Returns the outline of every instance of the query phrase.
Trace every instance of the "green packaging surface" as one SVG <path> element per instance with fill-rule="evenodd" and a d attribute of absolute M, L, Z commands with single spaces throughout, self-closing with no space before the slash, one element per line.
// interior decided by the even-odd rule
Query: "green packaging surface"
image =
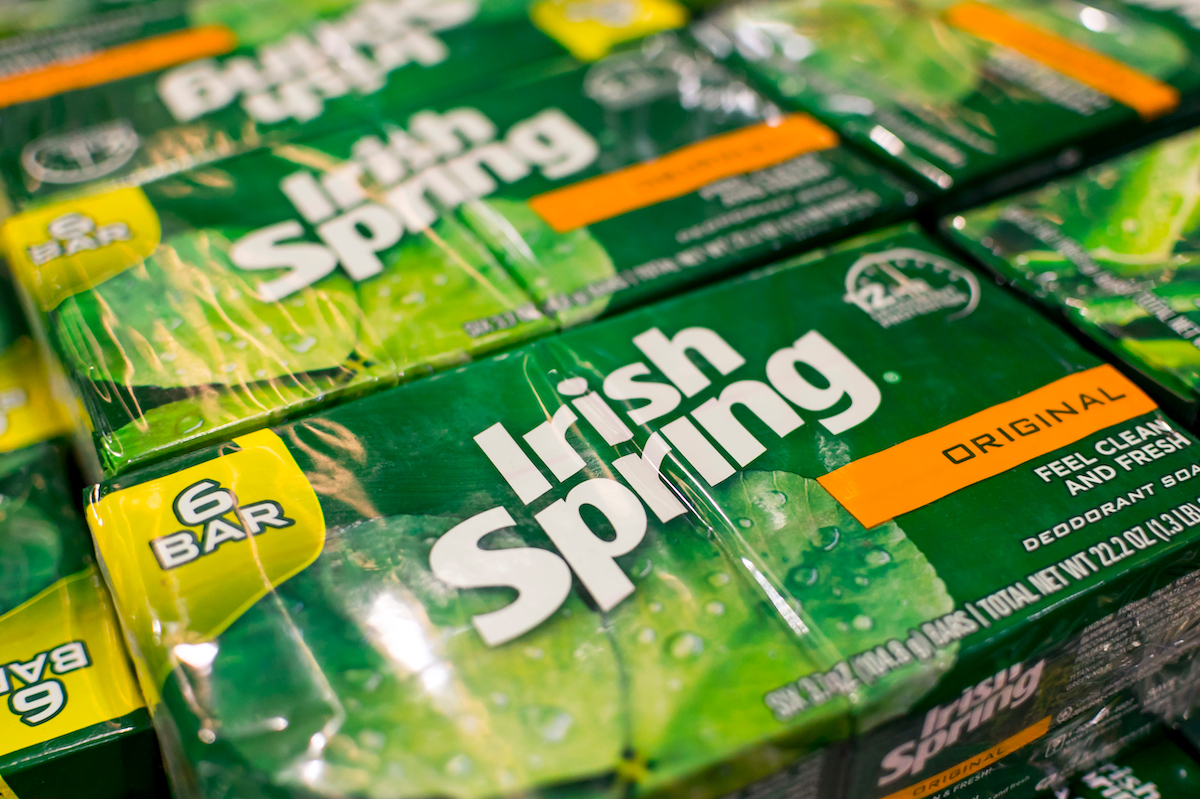
<path fill-rule="evenodd" d="M 1195 444 L 1119 371 L 1094 359 L 1010 295 L 985 284 L 915 228 L 898 228 L 663 302 L 120 477 L 94 489 L 87 514 L 146 688 L 184 796 L 295 797 L 692 796 L 939 797 L 958 786 L 981 798 L 1032 796 L 1037 786 L 1059 786 L 1091 751 L 1143 737 L 1158 719 L 1179 717 L 1194 692 L 1200 520 Z"/>
<path fill-rule="evenodd" d="M 24 327 L 7 277 L 0 284 L 0 664 L 0 775 L 0 795 L 25 799 L 47 799 L 84 794 L 109 799 L 158 797 L 165 789 L 165 776 L 147 711 L 128 661 L 112 603 L 93 558 L 91 544 L 67 476 L 65 449 L 51 439 L 68 431 L 67 417 L 54 403 L 35 346 Z"/>
<path fill-rule="evenodd" d="M 916 195 L 839 144 L 835 134 L 806 114 L 782 114 L 704 53 L 665 33 L 640 48 L 497 91 L 435 103 L 391 121 L 273 146 L 150 182 L 46 205 L 9 219 L 4 229 L 9 258 L 77 392 L 103 468 L 110 473 L 283 418 L 305 408 L 460 363 L 485 352 L 754 263 L 772 255 L 906 213 Z"/>
<path fill-rule="evenodd" d="M 1029 192 L 945 220 L 944 231 L 1014 285 L 1065 315 L 1069 322 L 1152 382 L 1162 401 L 1189 423 L 1196 422 L 1200 387 L 1200 326 L 1200 285 L 1195 271 L 1200 244 L 1200 216 L 1197 207 L 1200 172 L 1200 134 L 1189 132 Z"/>
<path fill-rule="evenodd" d="M 601 8 L 576 0 L 378 0 L 359 2 L 351 0 L 190 0 L 175 18 L 178 29 L 96 52 L 78 61 L 0 79 L 0 100 L 6 123 L 0 133 L 0 176 L 10 201 L 20 210 L 38 199 L 98 182 L 140 183 L 249 149 L 368 121 L 378 116 L 496 84 L 518 68 L 557 61 L 594 60 L 625 41 L 685 23 L 687 10 L 670 0 L 618 0 Z"/>
<path fill-rule="evenodd" d="M 1184 737 L 1194 750 L 1200 743 L 1200 722 L 1197 717 L 1197 708 L 1193 707 L 1183 717 L 1175 721 L 1175 727 Z"/>
<path fill-rule="evenodd" d="M 1143 799 L 1188 799 L 1200 795 L 1200 766 L 1189 752 L 1183 750 L 1164 734 L 1160 733 L 1151 737 L 1134 751 L 1101 763 L 1074 782 L 1071 787 L 1056 793 L 1054 799 L 1116 799 L 1125 797 Z"/>
<path fill-rule="evenodd" d="M 1143 132 L 1145 122 L 1192 108 L 1200 77 L 1196 32 L 1174 15 L 1100 0 L 1086 5 L 1069 0 L 1031 1 L 875 0 L 768 0 L 738 4 L 716 14 L 700 31 L 715 52 L 732 55 L 778 96 L 819 116 L 845 136 L 936 191 L 1000 190 L 1079 163 L 1081 159 Z"/>
<path fill-rule="evenodd" d="M 0 7 L 0 86 L 9 77 L 34 72 L 77 60 L 95 52 L 142 38 L 174 31 L 186 24 L 185 0 L 20 0 Z"/>

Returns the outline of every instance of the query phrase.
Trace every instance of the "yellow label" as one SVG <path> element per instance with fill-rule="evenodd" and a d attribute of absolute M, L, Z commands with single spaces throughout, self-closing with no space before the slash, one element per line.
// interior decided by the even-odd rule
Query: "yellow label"
<path fill-rule="evenodd" d="M 947 23 L 975 36 L 1013 50 L 1064 75 L 1082 83 L 1133 109 L 1145 119 L 1152 119 L 1174 110 L 1180 103 L 1180 92 L 1174 87 L 1141 72 L 1121 62 L 1019 19 L 997 8 L 975 0 L 955 4 L 944 13 Z"/>
<path fill-rule="evenodd" d="M 214 459 L 155 480 L 109 494 L 88 508 L 88 518 L 97 546 L 107 566 L 114 593 L 156 681 L 161 682 L 176 662 L 205 655 L 194 646 L 211 641 L 264 595 L 314 562 L 324 546 L 325 525 L 318 497 L 282 440 L 268 429 L 234 439 L 235 448 Z"/>
<path fill-rule="evenodd" d="M 71 427 L 68 412 L 56 399 L 51 389 L 46 366 L 30 336 L 22 336 L 0 356 L 0 452 L 10 452 L 45 440 L 69 434 Z"/>
<path fill-rule="evenodd" d="M 961 781 L 993 765 L 998 761 L 1044 735 L 1048 732 L 1051 719 L 1047 716 L 1040 721 L 981 753 L 919 783 L 888 795 L 883 799 L 923 799 L 950 785 Z"/>
<path fill-rule="evenodd" d="M 1154 410 L 1157 404 L 1111 365 L 1104 365 L 1067 376 L 1010 401 L 1001 403 L 931 432 L 854 461 L 817 480 L 866 527 L 872 527 L 1079 440 L 1091 434 Z"/>
<path fill-rule="evenodd" d="M 18 799 L 16 794 L 0 776 L 0 799 Z"/>
<path fill-rule="evenodd" d="M 672 0 L 541 0 L 533 5 L 530 12 L 534 24 L 565 47 L 573 56 L 584 61 L 593 61 L 604 57 L 617 44 L 661 31 L 679 27 L 687 23 L 688 13 L 685 7 Z"/>
<path fill-rule="evenodd" d="M 43 311 L 53 310 L 64 298 L 91 288 L 141 262 L 155 252 L 161 240 L 161 229 L 158 216 L 141 188 L 132 187 L 57 203 L 12 217 L 4 225 L 2 233 L 10 265 L 15 275 Z"/>
<path fill-rule="evenodd" d="M 838 144 L 838 137 L 832 130 L 806 114 L 791 114 L 776 123 L 762 123 L 719 135 L 678 149 L 652 161 L 632 166 L 538 195 L 530 199 L 529 206 L 557 232 L 565 232 L 687 194 L 718 180 L 771 166 L 813 151 L 831 148 Z"/>
<path fill-rule="evenodd" d="M 59 581 L 0 618 L 0 718 L 0 756 L 133 712 L 144 704 L 125 655 L 120 629 L 97 569 L 91 567 Z"/>

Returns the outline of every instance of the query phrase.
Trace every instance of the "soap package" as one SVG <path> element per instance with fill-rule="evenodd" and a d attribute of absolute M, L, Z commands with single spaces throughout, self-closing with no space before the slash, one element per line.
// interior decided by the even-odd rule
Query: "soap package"
<path fill-rule="evenodd" d="M 74 386 L 95 457 L 95 471 L 113 472 L 219 440 L 323 404 L 406 380 L 771 258 L 909 213 L 917 195 L 902 182 L 848 150 L 831 130 L 806 114 L 783 113 L 706 54 L 672 33 L 590 65 L 544 75 L 495 91 L 441 101 L 391 119 L 266 147 L 135 186 L 101 188 L 26 211 L 5 222 L 4 244 L 48 348 Z"/>
<path fill-rule="evenodd" d="M 166 792 L 166 779 L 153 727 L 128 659 L 121 630 L 93 554 L 91 540 L 78 508 L 79 488 L 70 478 L 67 414 L 56 404 L 47 373 L 24 324 L 8 276 L 0 276 L 0 664 L 0 778 L 0 795 L 36 799 L 83 795 L 105 799 L 154 799 Z"/>
<path fill-rule="evenodd" d="M 177 0 L 146 5 L 170 16 L 165 31 L 105 47 L 84 47 L 81 57 L 0 78 L 0 101 L 5 123 L 0 133 L 0 182 L 11 205 L 19 211 L 47 198 L 98 184 L 135 185 L 267 145 L 366 122 L 380 115 L 502 84 L 510 75 L 596 60 L 617 46 L 651 33 L 679 26 L 688 20 L 686 9 L 670 0 L 619 0 L 604 7 L 575 0 L 313 0 Z"/>
<path fill-rule="evenodd" d="M 1141 3 L 1010 0 L 914 0 L 761 0 L 731 5 L 698 26 L 712 49 L 744 67 L 764 88 L 787 104 L 812 112 L 848 139 L 941 196 L 942 204 L 997 194 L 1061 171 L 1148 135 L 1153 129 L 1195 116 L 1200 79 L 1200 33 L 1167 3 Z"/>
<path fill-rule="evenodd" d="M 1200 405 L 1200 305 L 1200 282 L 1194 261 L 1200 252 L 1200 224 L 1195 187 L 1200 177 L 1200 133 L 1192 132 L 1171 138 L 1039 188 L 943 219 L 944 233 L 1016 288 L 1030 295 L 1138 375 L 1181 420 L 1194 425 Z"/>
<path fill-rule="evenodd" d="M 1168 734 L 1160 731 L 1148 738 L 1133 751 L 1114 757 L 1105 757 L 1070 786 L 1039 799 L 1115 799 L 1122 796 L 1150 799 L 1182 799 L 1200 795 L 1200 766 L 1194 758 L 1194 751 L 1179 744 Z"/>
<path fill-rule="evenodd" d="M 982 280 L 915 227 L 891 229 L 687 294 L 108 480 L 92 491 L 87 515 L 164 742 L 180 796 L 328 797 L 679 796 L 927 797 L 969 787 L 973 797 L 1013 799 L 1064 786 L 1097 750 L 1119 750 L 1187 712 L 1197 688 L 1200 505 L 1196 443 L 1119 371 L 1098 361 L 1013 297 Z"/>

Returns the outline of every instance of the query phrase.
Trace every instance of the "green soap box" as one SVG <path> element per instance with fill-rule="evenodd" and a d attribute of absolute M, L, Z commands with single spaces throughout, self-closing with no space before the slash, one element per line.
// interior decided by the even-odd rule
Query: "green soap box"
<path fill-rule="evenodd" d="M 429 373 L 550 331 L 582 322 L 836 236 L 908 214 L 917 194 L 843 146 L 833 132 L 808 115 L 782 113 L 708 55 L 674 34 L 662 34 L 637 48 L 485 93 L 435 102 L 385 121 L 265 147 L 137 186 L 101 189 L 29 210 L 6 221 L 5 244 L 45 342 L 72 382 L 93 444 L 97 470 L 108 474 L 224 439 L 311 408 Z"/>
<path fill-rule="evenodd" d="M 511 75 L 597 60 L 617 45 L 686 23 L 687 10 L 671 0 L 625 0 L 609 12 L 575 0 L 294 0 L 177 0 L 142 4 L 139 13 L 166 17 L 136 41 L 96 42 L 67 38 L 87 54 L 65 64 L 51 63 L 0 80 L 0 102 L 6 122 L 0 134 L 0 181 L 12 206 L 17 210 L 97 184 L 135 185 L 259 147 L 366 122 L 385 114 L 503 84 Z"/>
<path fill-rule="evenodd" d="M 1196 689 L 1196 618 L 1200 588 L 1200 506 L 1196 442 L 1114 367 L 1102 364 L 1013 297 L 986 283 L 914 226 L 888 230 L 665 301 L 106 481 L 91 493 L 88 517 L 167 749 L 180 795 L 259 797 L 803 797 L 871 799 L 965 795 L 1011 799 L 1066 785 L 1093 751 L 1124 747 L 1185 712 Z"/>
<path fill-rule="evenodd" d="M 763 0 L 732 5 L 697 25 L 700 36 L 718 53 L 744 67 L 766 91 L 787 105 L 811 111 L 845 137 L 937 195 L 941 204 L 995 195 L 1073 167 L 1195 116 L 1200 87 L 1200 36 L 1184 3 L 1148 2 L 997 0 L 990 2 L 943 0 L 833 0 Z"/>
<path fill-rule="evenodd" d="M 1200 222 L 1194 188 L 1200 173 L 1200 133 L 1182 134 L 1038 188 L 943 220 L 944 233 L 1008 282 L 1054 312 L 1136 374 L 1171 412 L 1190 425 L 1195 424 L 1200 406 L 1200 305 L 1200 290 L 1195 261 L 1200 249 Z"/>
<path fill-rule="evenodd" d="M 166 794 L 166 779 L 151 721 L 130 664 L 112 602 L 95 562 L 90 537 L 77 509 L 77 489 L 70 478 L 67 450 L 60 438 L 69 431 L 67 416 L 55 403 L 44 367 L 19 311 L 7 275 L 0 276 L 0 665 L 0 795 L 25 799 L 50 799 L 82 795 L 111 799 L 156 799 Z"/>

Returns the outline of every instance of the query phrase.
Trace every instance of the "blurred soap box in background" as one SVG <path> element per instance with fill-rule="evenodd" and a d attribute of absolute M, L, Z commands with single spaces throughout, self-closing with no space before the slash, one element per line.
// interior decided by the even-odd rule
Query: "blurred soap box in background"
<path fill-rule="evenodd" d="M 269 145 L 125 187 L 106 181 L 74 196 L 37 203 L 5 224 L 5 244 L 45 343 L 70 379 L 93 447 L 93 474 L 109 474 L 291 416 L 301 411 L 459 363 L 500 348 L 909 213 L 918 199 L 911 187 L 844 147 L 834 132 L 805 113 L 784 113 L 682 34 L 661 32 L 586 66 L 560 60 L 484 93 L 376 108 L 371 119 L 320 134 L 283 136 Z"/>
<path fill-rule="evenodd" d="M 116 799 L 153 799 L 165 795 L 166 782 L 156 738 L 126 654 L 122 633 L 93 555 L 91 539 L 78 511 L 80 488 L 69 461 L 68 418 L 51 392 L 47 371 L 24 324 L 7 275 L 0 278 L 0 664 L 0 779 L 0 794 L 10 790 L 23 799 L 47 799 L 83 795 Z"/>

